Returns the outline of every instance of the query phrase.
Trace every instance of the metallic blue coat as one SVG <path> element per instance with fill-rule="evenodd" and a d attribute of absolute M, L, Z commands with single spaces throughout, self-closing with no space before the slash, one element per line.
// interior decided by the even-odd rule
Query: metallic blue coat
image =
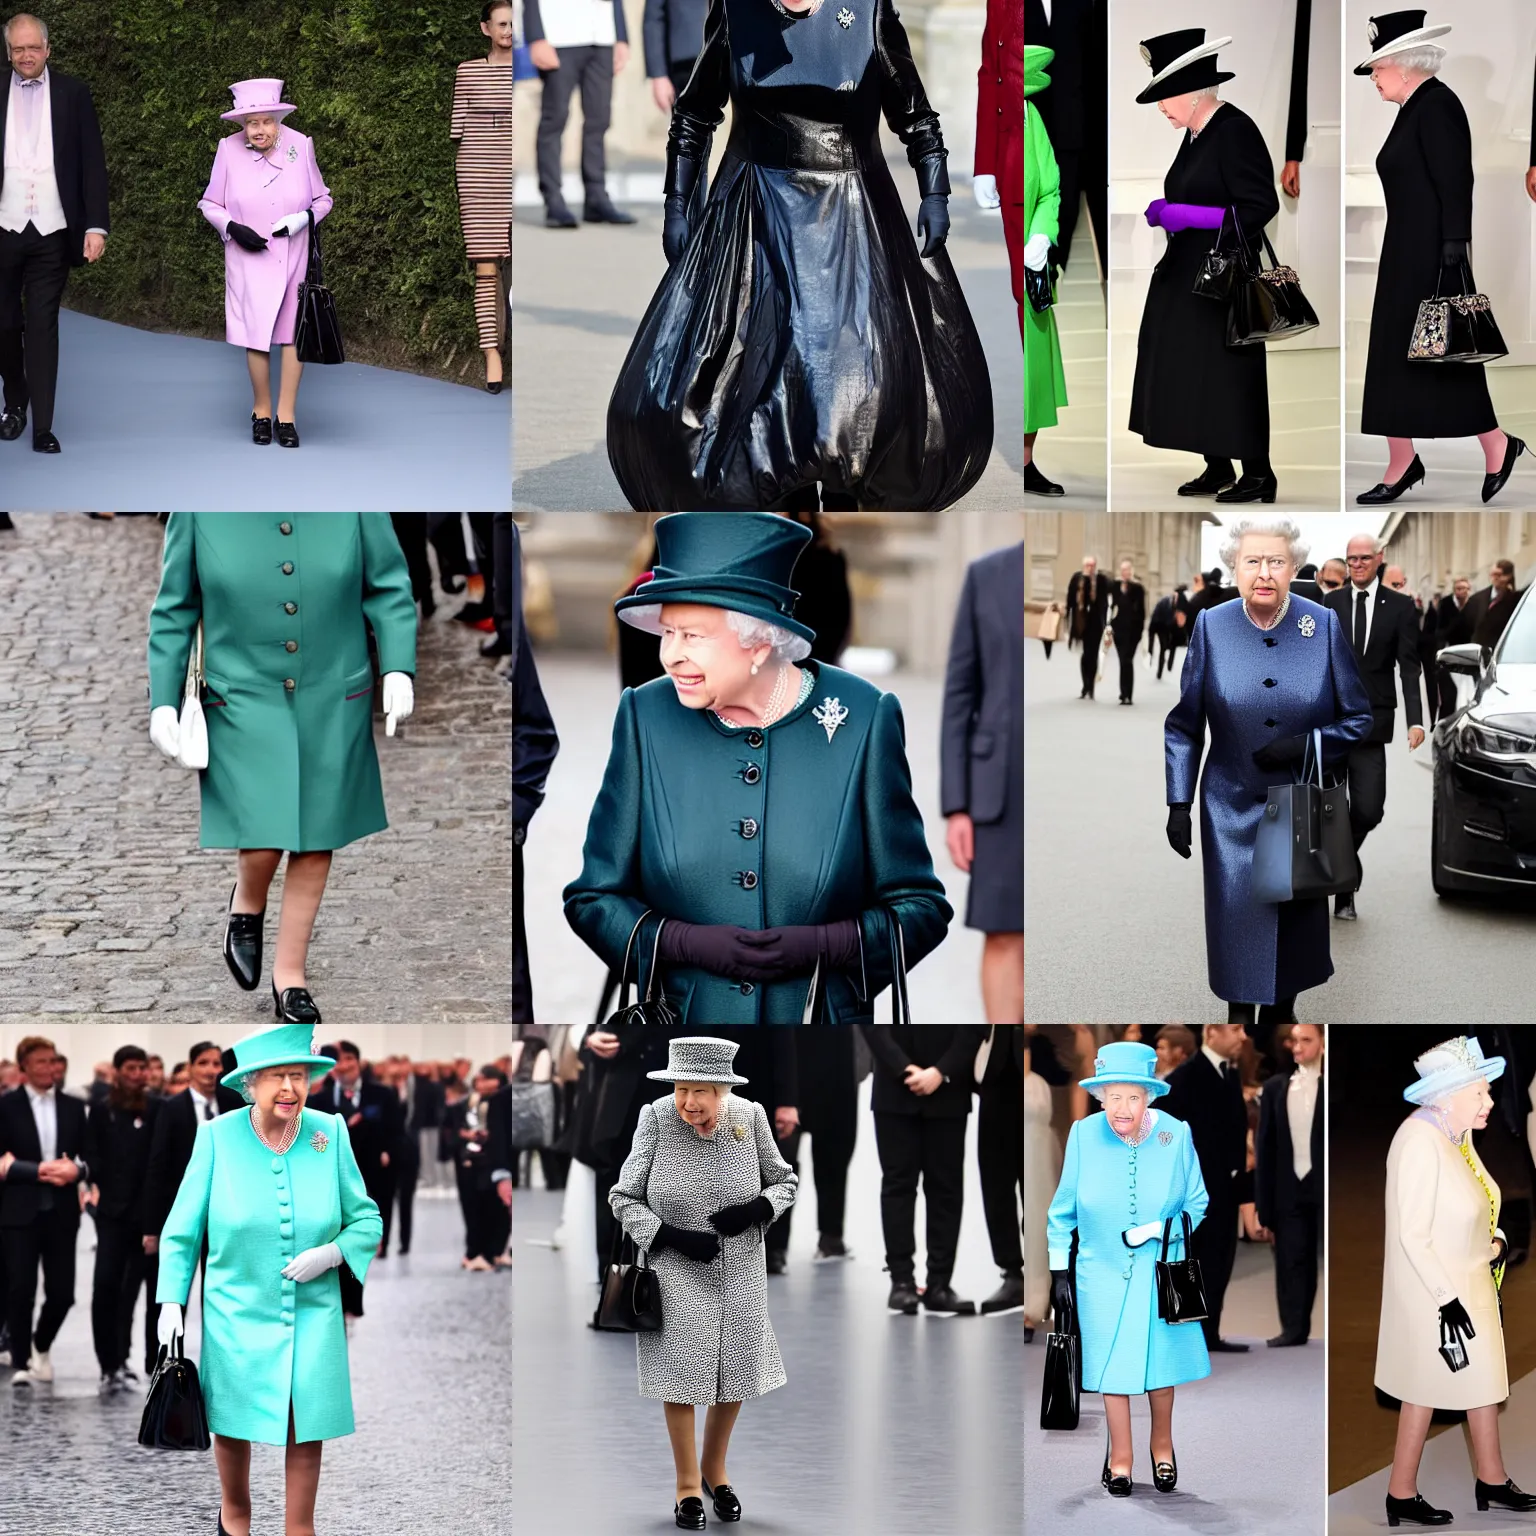
<path fill-rule="evenodd" d="M 1253 752 L 1278 739 L 1322 729 L 1324 764 L 1332 763 L 1370 735 L 1373 714 L 1351 648 L 1335 613 L 1295 594 L 1285 617 L 1272 631 L 1261 631 L 1248 617 L 1240 599 L 1206 609 L 1197 616 L 1182 674 L 1180 699 L 1165 721 L 1167 803 L 1193 803 L 1198 777 L 1209 985 L 1226 1002 L 1271 1003 L 1324 983 L 1332 973 L 1326 899 L 1274 904 L 1256 902 L 1249 893 L 1253 850 L 1269 787 L 1295 779 L 1292 769 L 1263 770 L 1254 765 Z M 1208 727 L 1211 746 L 1200 771 Z"/>

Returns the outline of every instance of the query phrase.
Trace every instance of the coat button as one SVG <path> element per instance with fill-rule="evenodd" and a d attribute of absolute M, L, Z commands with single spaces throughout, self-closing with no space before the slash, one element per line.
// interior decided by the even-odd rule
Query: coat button
<path fill-rule="evenodd" d="M 281 567 L 282 573 L 286 575 L 292 575 L 294 571 L 294 566 L 292 562 L 284 562 Z"/>
<path fill-rule="evenodd" d="M 279 524 L 279 530 L 282 535 L 290 535 L 292 532 L 292 525 L 286 521 Z"/>
<path fill-rule="evenodd" d="M 271 1169 L 276 1173 L 283 1172 L 284 1164 L 281 1158 L 274 1156 L 271 1161 Z"/>
<path fill-rule="evenodd" d="M 1263 679 L 1263 685 L 1267 688 L 1271 688 L 1277 685 L 1277 680 L 1270 678 Z"/>
<path fill-rule="evenodd" d="M 284 610 L 287 614 L 292 615 L 296 614 L 297 610 L 297 604 L 292 602 L 288 602 L 284 604 Z"/>
<path fill-rule="evenodd" d="M 751 748 L 755 749 L 760 748 L 763 744 L 764 739 L 763 734 L 760 730 L 752 729 L 746 733 L 745 740 L 746 744 Z"/>
<path fill-rule="evenodd" d="M 744 771 L 742 776 L 745 782 L 750 785 L 754 785 L 759 782 L 761 775 L 761 771 L 757 765 L 753 764 L 748 766 Z"/>
<path fill-rule="evenodd" d="M 751 839 L 757 837 L 759 826 L 755 819 L 747 818 L 742 820 L 740 829 L 742 838 Z"/>
<path fill-rule="evenodd" d="M 739 988 L 741 994 L 745 996 L 749 996 L 753 995 L 755 988 L 753 983 L 749 981 L 741 982 Z"/>
<path fill-rule="evenodd" d="M 754 871 L 749 870 L 742 873 L 741 882 L 744 888 L 750 890 L 755 888 L 758 883 L 758 877 Z"/>
<path fill-rule="evenodd" d="M 1267 727 L 1274 728 L 1278 723 L 1274 718 L 1267 718 L 1264 723 Z"/>
<path fill-rule="evenodd" d="M 295 690 L 296 684 L 294 679 L 290 678 L 286 678 L 283 685 L 286 691 L 291 692 Z"/>
<path fill-rule="evenodd" d="M 291 640 L 285 642 L 285 650 L 290 653 L 296 652 L 298 648 L 298 642 Z"/>

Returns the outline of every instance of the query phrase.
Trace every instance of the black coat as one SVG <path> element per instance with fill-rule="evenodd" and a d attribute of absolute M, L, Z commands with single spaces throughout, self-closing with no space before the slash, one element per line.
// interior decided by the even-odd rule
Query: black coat
<path fill-rule="evenodd" d="M 1110 579 L 1096 571 L 1092 579 L 1079 570 L 1070 578 L 1066 594 L 1064 627 L 1067 638 L 1074 638 L 1079 590 L 1091 582 L 1084 600 L 1084 634 L 1100 634 L 1107 623 Z"/>
<path fill-rule="evenodd" d="M 491 1100 L 487 1115 L 487 1148 L 490 1167 L 493 1172 L 512 1169 L 511 1122 L 511 1087 L 508 1083 Z"/>
<path fill-rule="evenodd" d="M 1247 1114 L 1239 1076 L 1235 1070 L 1224 1079 L 1200 1048 L 1168 1076 L 1169 1094 L 1158 1102 L 1171 1116 L 1188 1124 L 1210 1200 L 1209 1221 L 1213 1215 L 1223 1218 L 1252 1197 L 1251 1180 L 1246 1170 Z"/>
<path fill-rule="evenodd" d="M 496 1161 L 501 1150 L 510 1151 L 510 1125 L 504 1133 L 497 1130 L 499 1115 L 495 1105 L 499 1094 L 484 1100 L 480 1135 L 474 1141 L 481 1150 L 472 1154 L 468 1149 L 470 1143 L 458 1134 L 465 1128 L 469 1102 L 468 1096 L 448 1108 L 440 1133 L 440 1151 L 449 1155 L 440 1157 L 440 1161 L 451 1161 L 457 1170 L 474 1188 L 484 1190 L 492 1187 L 492 1174 L 502 1168 L 510 1168 L 510 1161 Z"/>
<path fill-rule="evenodd" d="M 42 1153 L 28 1092 L 24 1084 L 0 1098 L 0 1157 L 9 1151 L 16 1159 L 0 1184 L 0 1229 L 29 1226 L 44 1206 L 46 1196 L 52 1195 L 54 1208 L 64 1212 L 66 1225 L 78 1226 L 79 1208 L 76 1186 L 54 1186 L 38 1181 L 37 1169 Z M 56 1156 L 86 1160 L 84 1154 L 87 1120 L 85 1104 L 75 1098 L 56 1092 Z"/>
<path fill-rule="evenodd" d="M 987 1031 L 984 1026 L 870 1026 L 860 1025 L 874 1059 L 872 1110 L 876 1113 L 892 1113 L 930 1118 L 952 1118 L 969 1114 L 974 1086 L 974 1060 Z M 931 1096 L 919 1096 L 906 1087 L 903 1074 L 908 1063 L 923 1067 L 936 1066 L 947 1079 Z"/>
<path fill-rule="evenodd" d="M 1385 743 L 1393 740 L 1397 694 L 1395 671 L 1400 678 L 1406 724 L 1423 726 L 1418 615 L 1413 599 L 1386 586 L 1379 574 L 1373 583 L 1374 597 L 1368 642 L 1363 656 L 1356 654 L 1357 667 L 1372 707 L 1373 726 L 1368 743 Z M 1351 581 L 1323 600 L 1338 616 L 1344 632 L 1352 647 L 1356 588 Z"/>
<path fill-rule="evenodd" d="M 100 1191 L 96 1215 L 134 1222 L 140 1234 L 158 1234 L 159 1226 L 149 1226 L 146 1195 L 149 1163 L 155 1125 L 165 1101 L 148 1099 L 141 1113 L 134 1115 L 113 1107 L 108 1100 L 92 1105 L 88 1113 L 83 1155 L 92 1170 L 92 1181 Z"/>
<path fill-rule="evenodd" d="M 403 1126 L 403 1117 L 398 1097 L 392 1089 L 360 1079 L 358 1084 L 360 1108 L 354 1112 L 347 1109 L 339 1084 L 330 1078 L 311 1100 L 316 1108 L 325 1112 L 342 1115 L 348 1122 L 349 1138 L 365 1184 L 372 1188 L 383 1176 L 382 1155 L 393 1151 Z M 360 1116 L 355 1124 L 351 1123 L 355 1116 Z"/>
<path fill-rule="evenodd" d="M 144 1220 L 146 1234 L 158 1235 L 168 1217 L 193 1152 L 198 1123 L 196 1110 L 190 1090 L 184 1089 L 164 1101 L 156 1117 L 146 1175 Z M 215 1088 L 216 1107 L 220 1115 L 245 1108 L 245 1101 L 239 1093 L 220 1085 Z"/>
<path fill-rule="evenodd" d="M 1408 437 L 1466 437 L 1495 429 L 1497 422 L 1481 364 L 1409 363 L 1407 355 L 1420 304 L 1443 282 L 1445 292 L 1460 292 L 1460 278 L 1453 271 L 1442 275 L 1441 254 L 1443 242 L 1471 240 L 1473 171 L 1469 122 L 1458 96 L 1436 77 L 1427 78 L 1401 107 L 1375 162 L 1387 210 L 1372 313 L 1362 401 L 1361 432 L 1372 435 Z"/>
<path fill-rule="evenodd" d="M 1167 248 L 1150 279 L 1139 336 L 1129 424 L 1150 446 L 1190 451 L 1215 457 L 1256 459 L 1268 454 L 1270 426 L 1264 345 L 1226 346 L 1227 305 L 1193 293 L 1194 280 L 1219 231 L 1193 228 L 1167 236 Z M 1260 130 L 1251 118 L 1230 103 L 1221 105 L 1195 140 L 1186 133 L 1163 186 L 1168 201 L 1232 209 L 1247 240 L 1254 243 L 1279 210 L 1273 163 Z M 1229 218 L 1226 240 L 1235 238 Z"/>
<path fill-rule="evenodd" d="M 1459 610 L 1455 603 L 1454 594 L 1449 594 L 1440 600 L 1437 606 L 1436 639 L 1436 651 L 1450 645 L 1469 643 L 1472 637 L 1470 617 L 1471 609 L 1471 596 Z"/>
<path fill-rule="evenodd" d="M 1138 641 L 1146 626 L 1146 594 L 1144 586 L 1138 582 L 1131 582 L 1124 592 L 1118 579 L 1111 584 L 1110 596 L 1113 609 L 1110 625 L 1117 641 L 1122 643 Z"/>
<path fill-rule="evenodd" d="M 407 1130 L 413 1134 L 423 1130 L 436 1129 L 441 1125 L 445 1108 L 444 1087 L 434 1079 L 414 1075 L 413 1100 Z"/>
<path fill-rule="evenodd" d="M 1059 155 L 1075 155 L 1089 143 L 1096 125 L 1105 121 L 1107 80 L 1103 42 L 1105 0 L 1055 0 L 1048 20 L 1041 0 L 1025 0 L 1025 44 L 1052 48 L 1054 57 L 1048 69 L 1050 85 L 1030 99 L 1046 128 L 1052 148 Z"/>
<path fill-rule="evenodd" d="M 1511 588 L 1501 595 L 1497 603 L 1493 601 L 1494 594 L 1491 586 L 1474 593 L 1469 599 L 1464 614 L 1467 640 L 1485 647 L 1491 647 L 1497 643 L 1514 612 L 1522 594 L 1519 589 Z"/>
<path fill-rule="evenodd" d="M 1260 1224 L 1272 1229 L 1279 1217 L 1294 1212 L 1299 1205 L 1319 1205 L 1324 1152 L 1323 1131 L 1325 1093 L 1320 1083 L 1310 1132 L 1311 1170 L 1303 1181 L 1297 1181 L 1294 1169 L 1294 1151 L 1287 1107 L 1287 1093 L 1292 1074 L 1281 1073 L 1266 1080 L 1261 1093 L 1259 1122 L 1255 1137 L 1254 1197 Z"/>

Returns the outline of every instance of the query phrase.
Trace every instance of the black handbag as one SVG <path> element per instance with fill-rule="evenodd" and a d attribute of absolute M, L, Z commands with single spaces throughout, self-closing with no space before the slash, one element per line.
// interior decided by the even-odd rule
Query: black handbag
<path fill-rule="evenodd" d="M 1478 292 L 1466 261 L 1459 264 L 1462 293 L 1443 297 L 1439 291 L 1445 270 L 1442 266 L 1433 297 L 1420 302 L 1407 354 L 1409 362 L 1429 362 L 1482 363 L 1506 356 L 1508 352 L 1486 296 Z"/>
<path fill-rule="evenodd" d="M 1302 781 L 1270 787 L 1254 845 L 1250 889 L 1255 902 L 1278 903 L 1353 892 L 1359 886 L 1360 868 L 1349 824 L 1345 783 L 1327 783 L 1321 763 L 1321 731 L 1314 730 L 1308 747 L 1313 767 L 1304 756 Z"/>
<path fill-rule="evenodd" d="M 1441 1339 L 1438 1351 L 1447 1365 L 1453 1373 L 1467 1367 L 1470 1363 L 1464 1340 L 1456 1330 L 1449 1328 L 1443 1317 L 1440 1325 Z"/>
<path fill-rule="evenodd" d="M 903 934 L 898 916 L 892 909 L 887 908 L 892 978 L 891 987 L 892 1025 L 912 1023 L 908 993 Z M 814 968 L 802 1015 L 801 1025 L 825 1024 L 826 992 L 826 976 L 819 959 Z"/>
<path fill-rule="evenodd" d="M 593 1325 L 596 1330 L 627 1333 L 652 1332 L 663 1329 L 661 1294 L 657 1276 L 644 1262 L 644 1254 L 635 1246 L 636 1263 L 621 1263 L 623 1244 L 629 1241 L 621 1226 L 617 1225 L 597 1311 Z"/>
<path fill-rule="evenodd" d="M 1189 1256 L 1192 1223 L 1187 1212 L 1181 1212 L 1182 1240 L 1185 1259 L 1169 1262 L 1168 1255 L 1172 1218 L 1165 1219 L 1159 1260 L 1154 1265 L 1159 1318 L 1166 1323 L 1177 1324 L 1200 1321 L 1207 1318 L 1208 1312 L 1199 1262 Z"/>
<path fill-rule="evenodd" d="M 1253 345 L 1298 335 L 1319 327 L 1318 317 L 1301 290 L 1295 269 L 1279 264 L 1266 233 L 1259 231 L 1262 252 L 1248 248 L 1234 212 L 1234 224 L 1238 234 L 1238 268 L 1232 284 L 1227 317 L 1226 344 L 1232 347 Z M 1263 254 L 1268 256 L 1269 266 L 1263 265 Z"/>
<path fill-rule="evenodd" d="M 629 961 L 636 937 L 645 919 L 653 913 L 648 909 L 637 921 L 627 942 L 622 969 L 617 1009 L 603 1027 L 611 1032 L 627 1025 L 675 1026 L 679 1023 L 674 1009 L 664 995 L 659 982 L 659 937 L 665 918 L 658 922 L 653 942 L 652 962 L 644 997 L 637 997 L 633 1004 L 629 1004 Z"/>
<path fill-rule="evenodd" d="M 298 289 L 298 313 L 295 336 L 296 355 L 300 363 L 340 364 L 345 361 L 343 342 L 333 296 L 324 283 L 322 256 L 317 228 L 311 209 L 308 228 L 309 244 L 307 272 Z"/>
<path fill-rule="evenodd" d="M 1049 260 L 1039 271 L 1026 266 L 1024 270 L 1024 282 L 1025 292 L 1031 307 L 1036 313 L 1042 313 L 1050 309 L 1054 303 Z"/>
<path fill-rule="evenodd" d="M 1222 224 L 1218 229 L 1216 241 L 1203 259 L 1192 286 L 1193 294 L 1224 303 L 1230 299 L 1235 281 L 1242 264 L 1238 250 L 1224 243 L 1228 210 L 1224 210 Z"/>
<path fill-rule="evenodd" d="M 137 1441 L 149 1448 L 172 1450 L 208 1450 L 211 1444 L 205 1405 L 196 1365 L 183 1354 L 181 1334 L 176 1334 L 170 1349 L 161 1346 L 148 1390 Z"/>
<path fill-rule="evenodd" d="M 1041 1400 L 1040 1425 L 1042 1430 L 1075 1430 L 1079 1425 L 1081 1364 L 1080 1357 L 1080 1332 L 1074 1305 L 1057 1314 L 1053 1320 L 1053 1331 L 1047 1336 Z"/>

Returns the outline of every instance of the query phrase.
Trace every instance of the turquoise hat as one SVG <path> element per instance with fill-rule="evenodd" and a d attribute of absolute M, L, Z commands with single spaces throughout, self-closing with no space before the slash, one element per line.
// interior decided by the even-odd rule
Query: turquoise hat
<path fill-rule="evenodd" d="M 792 615 L 799 593 L 789 586 L 794 565 L 813 536 L 810 530 L 794 520 L 771 513 L 694 511 L 666 515 L 656 522 L 657 564 L 636 591 L 615 601 L 615 612 L 621 621 L 654 634 L 661 631 L 656 609 L 662 603 L 694 603 L 733 610 L 773 623 L 811 643 L 816 632 Z"/>
<path fill-rule="evenodd" d="M 284 1023 L 251 1034 L 237 1041 L 232 1047 L 237 1066 L 220 1080 L 223 1086 L 238 1090 L 240 1080 L 247 1074 L 268 1067 L 288 1065 L 309 1065 L 311 1085 L 336 1066 L 335 1059 L 314 1053 L 314 1027 L 306 1024 Z"/>
<path fill-rule="evenodd" d="M 1155 1077 L 1156 1053 L 1155 1048 L 1136 1042 L 1123 1041 L 1104 1045 L 1097 1050 L 1094 1065 L 1094 1076 L 1080 1082 L 1079 1086 L 1089 1090 L 1102 1088 L 1112 1084 L 1126 1084 L 1147 1089 L 1150 1102 L 1168 1092 L 1168 1085 Z"/>

